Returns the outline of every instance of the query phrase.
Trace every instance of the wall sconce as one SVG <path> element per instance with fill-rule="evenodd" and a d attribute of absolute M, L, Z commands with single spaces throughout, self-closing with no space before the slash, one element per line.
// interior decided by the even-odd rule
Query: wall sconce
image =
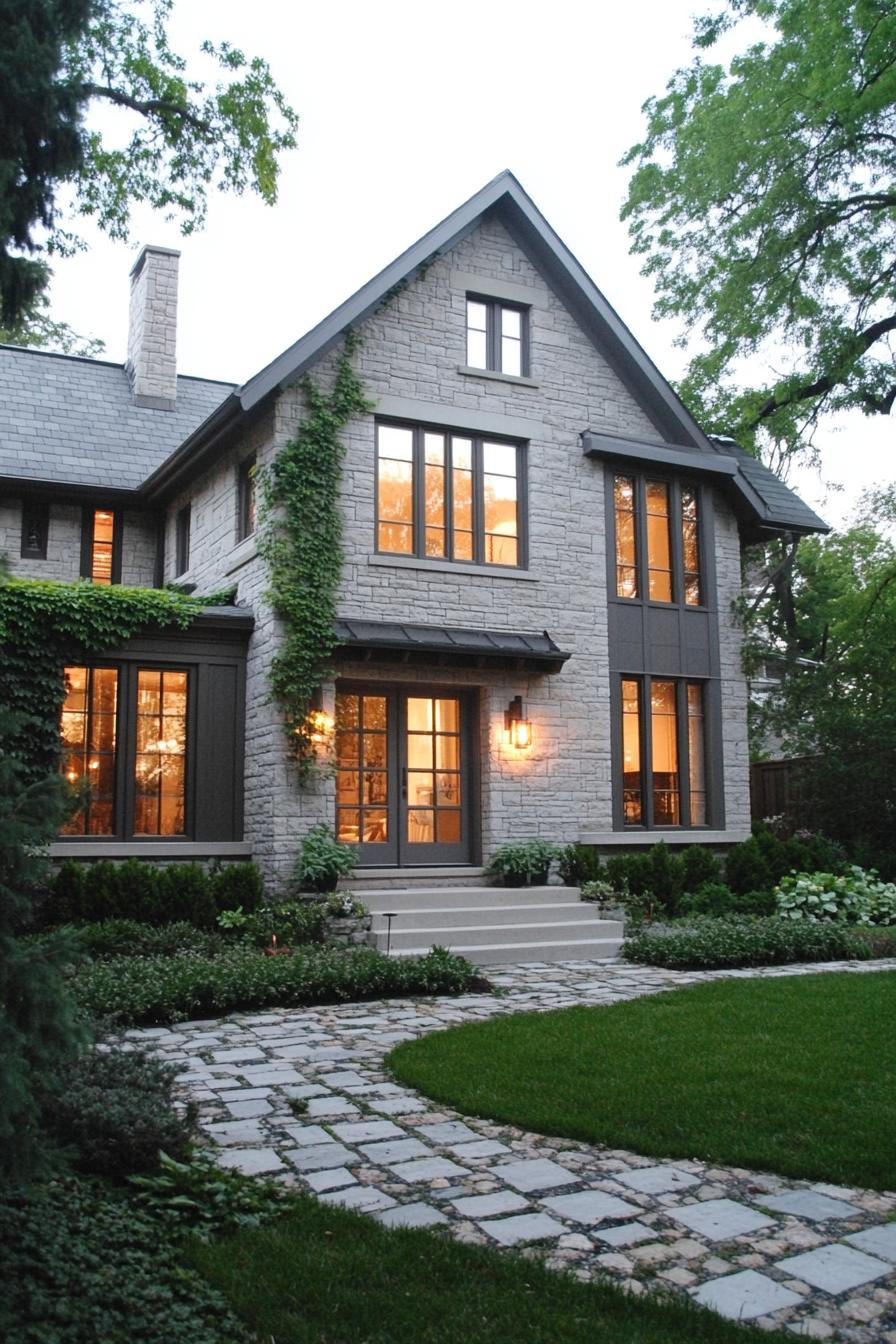
<path fill-rule="evenodd" d="M 530 720 L 525 717 L 525 710 L 521 696 L 517 695 L 510 703 L 504 715 L 504 725 L 511 744 L 516 750 L 524 750 L 532 746 L 532 725 Z"/>
<path fill-rule="evenodd" d="M 334 717 L 323 709 L 323 697 L 322 692 L 320 688 L 313 696 L 307 717 L 307 726 L 310 739 L 315 745 L 322 746 L 328 745 L 334 735 L 335 723 Z"/>

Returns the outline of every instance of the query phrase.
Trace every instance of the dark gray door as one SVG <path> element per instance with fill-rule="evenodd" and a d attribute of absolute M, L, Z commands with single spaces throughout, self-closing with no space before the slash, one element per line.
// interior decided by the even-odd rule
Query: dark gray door
<path fill-rule="evenodd" d="M 471 859 L 471 798 L 470 743 L 471 711 L 468 693 L 415 688 L 411 691 L 394 688 L 345 685 L 336 694 L 336 835 L 344 842 L 358 845 L 360 864 L 381 866 L 468 863 Z"/>

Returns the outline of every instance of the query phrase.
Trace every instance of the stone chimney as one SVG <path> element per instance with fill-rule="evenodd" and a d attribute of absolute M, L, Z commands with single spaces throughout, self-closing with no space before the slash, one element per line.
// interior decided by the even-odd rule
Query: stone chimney
<path fill-rule="evenodd" d="M 139 406 L 172 411 L 176 403 L 176 348 L 179 251 L 147 244 L 142 249 L 130 273 L 131 285 L 127 362 L 126 366 L 135 402 Z"/>

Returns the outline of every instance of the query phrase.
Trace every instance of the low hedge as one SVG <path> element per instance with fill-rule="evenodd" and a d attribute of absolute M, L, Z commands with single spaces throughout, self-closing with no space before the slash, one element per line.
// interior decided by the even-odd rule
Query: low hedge
<path fill-rule="evenodd" d="M 874 950 L 842 925 L 797 923 L 777 918 L 696 918 L 686 923 L 643 928 L 624 941 L 621 954 L 630 961 L 675 969 L 708 969 L 871 958 Z"/>
<path fill-rule="evenodd" d="M 248 913 L 259 907 L 265 893 L 259 868 L 251 862 L 213 865 L 207 870 L 197 863 L 174 863 L 159 865 L 138 858 L 119 863 L 110 861 L 86 862 L 65 861 L 55 875 L 41 913 L 45 928 L 65 923 L 91 923 L 113 919 L 127 919 L 158 926 L 179 919 L 201 928 L 215 929 L 218 913 L 239 908 Z"/>
<path fill-rule="evenodd" d="M 392 959 L 369 947 L 346 950 L 324 947 L 271 956 L 242 945 L 213 957 L 188 952 L 172 956 L 123 957 L 94 963 L 74 974 L 72 984 L 76 999 L 88 1014 L 124 1025 L 161 1024 L 198 1017 L 219 1016 L 232 1010 L 363 1000 L 379 997 L 460 993 L 482 984 L 473 965 L 439 947 L 422 957 Z"/>

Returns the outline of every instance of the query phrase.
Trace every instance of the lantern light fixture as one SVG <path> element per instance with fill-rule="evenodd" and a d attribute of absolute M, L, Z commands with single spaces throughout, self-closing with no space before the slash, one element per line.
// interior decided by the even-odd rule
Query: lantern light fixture
<path fill-rule="evenodd" d="M 504 716 L 504 722 L 505 730 L 509 736 L 510 744 L 517 750 L 526 750 L 532 745 L 532 723 L 525 715 L 525 708 L 521 696 L 517 695 L 510 702 Z"/>

